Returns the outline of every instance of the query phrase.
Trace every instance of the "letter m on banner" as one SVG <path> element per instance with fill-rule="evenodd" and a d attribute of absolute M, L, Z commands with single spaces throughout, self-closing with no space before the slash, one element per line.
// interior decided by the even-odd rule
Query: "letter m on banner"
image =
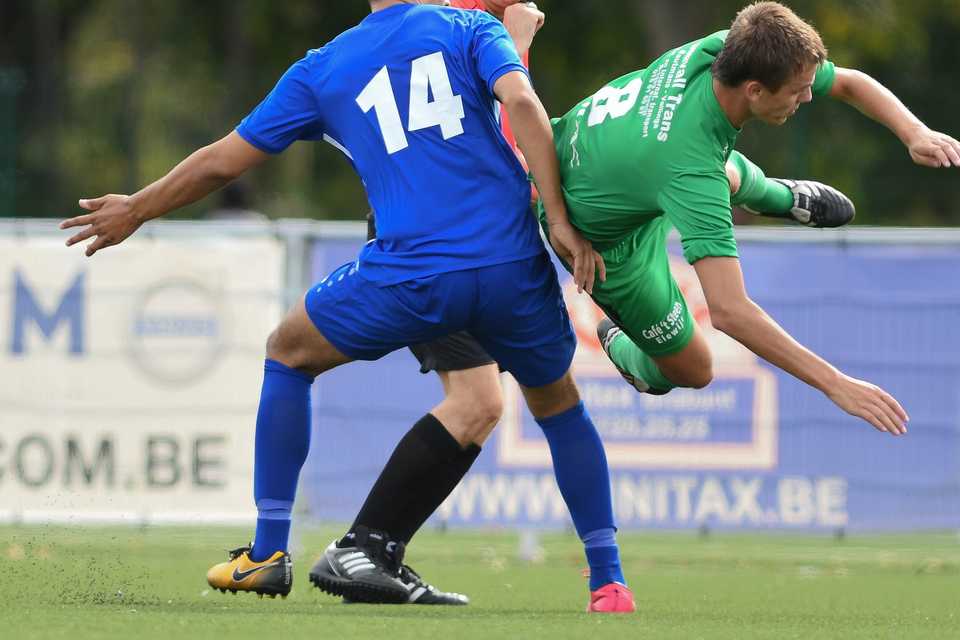
<path fill-rule="evenodd" d="M 26 352 L 25 339 L 26 327 L 32 323 L 36 324 L 47 341 L 51 340 L 60 324 L 67 324 L 69 328 L 69 353 L 81 355 L 84 351 L 84 295 L 85 273 L 79 273 L 63 295 L 53 313 L 47 313 L 37 301 L 33 292 L 19 270 L 14 273 L 14 286 L 13 327 L 10 349 L 12 354 L 21 355 Z"/>

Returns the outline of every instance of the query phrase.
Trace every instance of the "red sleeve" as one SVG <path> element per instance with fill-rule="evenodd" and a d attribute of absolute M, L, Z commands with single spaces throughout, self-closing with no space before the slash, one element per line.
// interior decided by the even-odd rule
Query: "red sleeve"
<path fill-rule="evenodd" d="M 519 150 L 506 113 L 502 113 L 502 129 L 505 137 L 520 159 L 526 168 L 525 162 Z M 483 0 L 451 0 L 451 6 L 455 8 L 487 11 L 487 8 Z M 523 63 L 529 70 L 529 51 L 522 58 Z"/>
<path fill-rule="evenodd" d="M 513 149 L 525 170 L 527 169 L 526 161 L 518 146 L 507 116 L 506 112 L 501 112 L 501 125 L 504 136 Z M 457 8 L 487 11 L 487 8 L 483 0 L 451 0 L 451 6 Z M 529 50 L 522 58 L 523 63 L 529 70 Z M 534 201 L 537 197 L 535 189 L 531 184 L 533 190 L 532 198 Z"/>
<path fill-rule="evenodd" d="M 478 9 L 484 11 L 488 10 L 482 0 L 451 0 L 451 6 L 456 8 L 465 9 Z"/>

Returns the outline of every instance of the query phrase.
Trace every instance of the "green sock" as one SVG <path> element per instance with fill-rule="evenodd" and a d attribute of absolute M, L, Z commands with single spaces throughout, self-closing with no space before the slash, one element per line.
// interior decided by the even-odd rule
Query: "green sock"
<path fill-rule="evenodd" d="M 613 362 L 623 370 L 645 382 L 650 387 L 664 391 L 669 391 L 677 386 L 663 375 L 653 360 L 638 347 L 625 333 L 621 333 L 612 342 L 609 349 L 610 356 Z"/>
<path fill-rule="evenodd" d="M 790 211 L 794 203 L 793 194 L 787 186 L 766 177 L 761 169 L 738 151 L 732 151 L 729 160 L 736 168 L 741 178 L 741 187 L 731 198 L 732 205 L 748 207 L 752 212 L 775 217 L 790 217 Z"/>

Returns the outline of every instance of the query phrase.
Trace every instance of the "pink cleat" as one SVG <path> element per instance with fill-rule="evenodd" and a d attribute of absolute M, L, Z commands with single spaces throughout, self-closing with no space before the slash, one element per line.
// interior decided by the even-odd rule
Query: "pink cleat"
<path fill-rule="evenodd" d="M 588 613 L 632 613 L 636 611 L 636 607 L 632 593 L 627 586 L 614 582 L 607 584 L 592 592 L 587 610 Z"/>

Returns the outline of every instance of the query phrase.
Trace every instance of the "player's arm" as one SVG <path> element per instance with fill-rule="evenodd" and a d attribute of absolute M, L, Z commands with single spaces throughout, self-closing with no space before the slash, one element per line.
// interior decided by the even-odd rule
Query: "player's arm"
<path fill-rule="evenodd" d="M 955 166 L 960 168 L 960 142 L 948 135 L 930 129 L 918 118 L 888 89 L 872 77 L 860 71 L 837 67 L 834 81 L 829 95 L 853 106 L 870 118 L 886 126 L 903 142 L 915 163 L 934 168 Z"/>
<path fill-rule="evenodd" d="M 896 435 L 906 433 L 907 413 L 893 397 L 875 385 L 848 376 L 797 342 L 747 296 L 739 261 L 733 257 L 705 257 L 695 262 L 694 266 L 705 294 L 713 325 L 745 346 L 757 355 L 824 393 L 843 410 L 868 422 L 877 429 Z"/>
<path fill-rule="evenodd" d="M 600 279 L 605 280 L 605 269 L 602 257 L 592 249 L 592 245 L 575 230 L 569 221 L 560 185 L 559 164 L 555 151 L 553 133 L 545 109 L 533 89 L 526 74 L 518 71 L 512 71 L 500 77 L 494 85 L 494 93 L 503 106 L 514 126 L 518 144 L 527 161 L 540 193 L 548 220 L 551 242 L 560 257 L 573 267 L 574 277 L 580 291 L 592 292 L 595 275 L 599 272 Z"/>
<path fill-rule="evenodd" d="M 132 195 L 109 195 L 78 201 L 81 207 L 92 212 L 63 221 L 60 228 L 83 227 L 80 231 L 66 241 L 69 246 L 96 236 L 95 240 L 86 248 L 86 255 L 91 256 L 100 249 L 120 243 L 132 234 L 145 222 L 192 203 L 220 188 L 267 158 L 268 154 L 252 146 L 234 131 L 220 140 L 196 151 L 171 170 L 167 175 Z"/>

